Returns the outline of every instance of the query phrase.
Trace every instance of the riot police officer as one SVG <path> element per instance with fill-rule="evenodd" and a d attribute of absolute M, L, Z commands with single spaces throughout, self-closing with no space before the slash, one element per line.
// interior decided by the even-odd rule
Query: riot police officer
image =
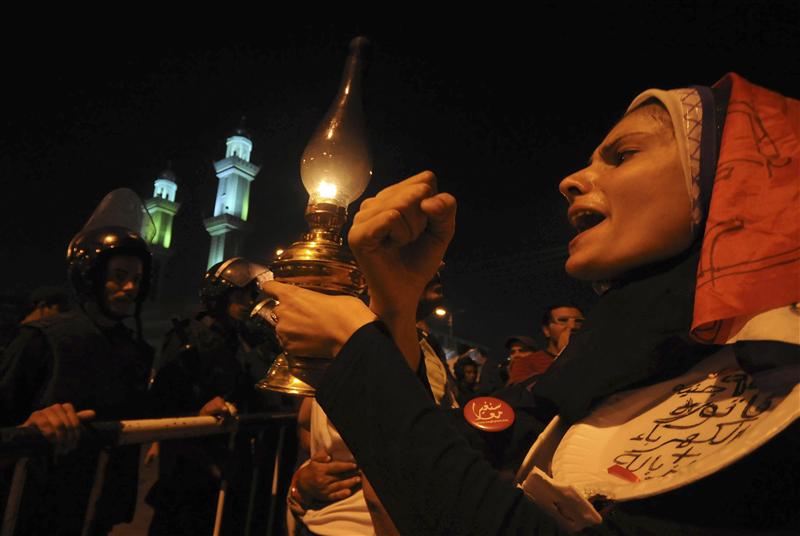
<path fill-rule="evenodd" d="M 270 358 L 260 346 L 264 339 L 250 329 L 249 314 L 259 295 L 257 277 L 269 273 L 266 267 L 239 257 L 234 257 L 215 265 L 207 271 L 201 284 L 200 294 L 203 310 L 191 319 L 173 320 L 174 326 L 165 339 L 153 388 L 161 412 L 167 414 L 189 414 L 197 411 L 207 401 L 217 396 L 238 404 L 247 403 L 245 393 L 251 392 L 255 381 L 240 385 L 246 375 L 244 368 L 264 366 L 263 361 Z"/>
<path fill-rule="evenodd" d="M 152 223 L 137 195 L 129 189 L 119 189 L 107 195 L 85 226 L 70 242 L 67 252 L 68 276 L 78 308 L 25 324 L 4 353 L 0 367 L 0 412 L 4 425 L 19 424 L 37 427 L 54 445 L 56 456 L 29 464 L 28 475 L 16 525 L 17 534 L 107 534 L 115 523 L 131 520 L 135 507 L 138 464 L 138 447 L 122 447 L 110 451 L 99 498 L 87 515 L 89 495 L 94 482 L 98 453 L 84 449 L 73 450 L 81 433 L 81 421 L 93 418 L 110 420 L 147 416 L 146 387 L 153 356 L 152 348 L 142 340 L 139 316 L 149 285 L 151 254 L 142 233 L 151 228 Z M 136 321 L 136 333 L 122 322 L 131 317 Z"/>
<path fill-rule="evenodd" d="M 233 405 L 243 412 L 267 409 L 268 404 L 253 386 L 265 373 L 274 357 L 271 347 L 265 344 L 264 334 L 253 328 L 248 317 L 259 296 L 258 279 L 270 273 L 266 267 L 240 257 L 233 257 L 211 267 L 203 278 L 200 294 L 203 310 L 192 319 L 174 320 L 174 327 L 166 337 L 152 389 L 161 413 L 174 415 L 193 414 L 212 403 Z M 229 443 L 223 438 L 211 438 L 201 441 L 176 441 L 153 444 L 147 458 L 159 457 L 159 479 L 146 498 L 155 510 L 149 533 L 153 535 L 210 533 L 214 523 L 214 510 L 222 480 L 227 481 L 228 496 L 226 510 L 235 509 L 245 499 L 249 477 L 246 473 L 249 458 L 247 438 L 239 437 L 237 443 Z M 244 516 L 226 515 L 225 532 L 235 533 Z"/>

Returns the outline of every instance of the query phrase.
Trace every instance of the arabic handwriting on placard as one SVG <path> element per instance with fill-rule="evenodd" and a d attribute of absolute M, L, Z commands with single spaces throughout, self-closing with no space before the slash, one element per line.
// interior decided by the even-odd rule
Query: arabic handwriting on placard
<path fill-rule="evenodd" d="M 660 442 L 661 436 L 656 439 L 649 441 L 645 440 L 648 446 L 627 451 L 625 452 L 640 453 L 646 453 L 664 449 L 674 448 L 679 449 L 686 448 L 693 445 L 720 445 L 733 440 L 737 438 L 750 427 L 749 424 L 752 419 L 743 420 L 719 423 L 705 435 L 697 432 L 681 437 L 674 437 Z M 630 438 L 633 440 L 641 441 L 641 435 Z"/>
<path fill-rule="evenodd" d="M 657 419 L 654 422 L 658 424 L 663 424 L 665 428 L 676 429 L 690 429 L 699 426 L 712 419 L 725 417 L 732 413 L 736 409 L 737 405 L 734 400 L 726 407 L 721 409 L 718 405 L 712 402 L 707 402 L 703 404 L 694 402 L 689 398 L 683 405 L 679 406 L 671 411 L 668 417 Z M 698 419 L 692 420 L 686 418 L 693 416 Z"/>
<path fill-rule="evenodd" d="M 757 392 L 749 375 L 743 372 L 721 369 L 694 383 L 676 385 L 673 389 L 672 405 L 666 405 L 662 414 L 642 423 L 643 429 L 631 435 L 624 451 L 613 457 L 613 463 L 637 474 L 640 479 L 645 480 L 667 476 L 693 464 L 702 456 L 713 454 L 715 448 L 732 443 L 744 435 L 757 419 L 772 406 L 772 396 Z"/>
<path fill-rule="evenodd" d="M 686 386 L 680 384 L 674 388 L 674 392 L 679 395 L 684 396 L 690 394 L 714 394 L 725 391 L 725 387 L 711 385 L 705 387 L 701 387 L 697 384 Z"/>
<path fill-rule="evenodd" d="M 750 418 L 755 419 L 770 408 L 772 405 L 772 399 L 768 396 L 760 396 L 761 400 L 758 402 L 759 394 L 754 394 L 747 402 L 747 404 L 742 412 L 742 418 Z"/>

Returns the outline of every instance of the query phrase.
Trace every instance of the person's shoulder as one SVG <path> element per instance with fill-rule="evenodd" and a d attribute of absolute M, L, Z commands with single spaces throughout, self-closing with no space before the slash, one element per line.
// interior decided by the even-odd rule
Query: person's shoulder
<path fill-rule="evenodd" d="M 23 352 L 37 351 L 46 347 L 47 343 L 47 339 L 42 329 L 29 323 L 19 326 L 14 336 L 4 351 L 4 355 L 8 355 Z"/>
<path fill-rule="evenodd" d="M 16 336 L 8 348 L 44 344 L 51 334 L 63 331 L 82 331 L 89 330 L 96 331 L 89 319 L 80 313 L 73 311 L 67 311 L 50 316 L 20 325 Z"/>
<path fill-rule="evenodd" d="M 34 321 L 25 324 L 25 327 L 32 329 L 42 330 L 42 331 L 66 325 L 83 325 L 87 324 L 91 325 L 91 321 L 82 312 L 75 310 L 62 312 Z"/>
<path fill-rule="evenodd" d="M 218 340 L 222 338 L 212 327 L 207 320 L 209 316 L 202 312 L 194 317 L 176 317 L 172 319 L 172 327 L 165 336 L 161 350 L 162 360 L 162 366 L 172 362 L 178 357 L 205 351 L 218 345 Z"/>
<path fill-rule="evenodd" d="M 190 326 L 190 331 L 195 343 L 200 351 L 216 351 L 226 347 L 231 338 L 235 333 L 232 327 L 213 315 L 209 314 L 196 317 Z"/>
<path fill-rule="evenodd" d="M 20 325 L 14 337 L 4 349 L 0 358 L 0 377 L 10 370 L 22 366 L 26 368 L 38 366 L 49 361 L 53 355 L 51 346 L 45 331 L 38 326 L 30 323 Z"/>
<path fill-rule="evenodd" d="M 165 336 L 168 339 L 186 339 L 190 337 L 190 335 L 202 328 L 202 324 L 198 318 L 194 317 L 190 317 L 176 316 L 171 319 L 171 326 Z"/>
<path fill-rule="evenodd" d="M 196 320 L 192 318 L 180 317 L 175 317 L 171 319 L 171 328 L 165 333 L 161 349 L 161 354 L 171 354 L 187 344 L 191 344 L 193 338 L 192 334 L 196 329 Z"/>

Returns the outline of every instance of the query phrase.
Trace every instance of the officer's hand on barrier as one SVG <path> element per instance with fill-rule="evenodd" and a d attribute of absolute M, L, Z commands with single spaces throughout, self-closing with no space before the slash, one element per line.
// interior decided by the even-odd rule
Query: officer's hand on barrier
<path fill-rule="evenodd" d="M 200 410 L 198 414 L 201 416 L 215 416 L 226 419 L 237 415 L 238 411 L 235 405 L 226 401 L 221 396 L 216 396 L 207 402 Z"/>
<path fill-rule="evenodd" d="M 81 422 L 94 419 L 96 415 L 95 410 L 84 410 L 76 412 L 71 403 L 57 403 L 43 409 L 34 411 L 22 425 L 35 427 L 43 434 L 45 438 L 53 444 L 56 454 L 65 454 L 76 448 L 81 434 Z"/>

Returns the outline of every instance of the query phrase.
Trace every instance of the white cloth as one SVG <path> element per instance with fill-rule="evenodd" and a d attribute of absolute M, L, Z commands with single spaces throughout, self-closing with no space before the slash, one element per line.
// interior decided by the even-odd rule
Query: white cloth
<path fill-rule="evenodd" d="M 308 510 L 302 519 L 304 524 L 314 533 L 323 536 L 353 536 L 366 535 L 370 536 L 375 534 L 363 491 L 359 489 L 356 493 L 347 498 L 332 503 L 319 510 Z M 336 461 L 348 461 L 355 462 L 353 456 L 319 404 L 314 399 L 311 409 L 310 453 L 312 457 L 323 449 Z"/>
<path fill-rule="evenodd" d="M 450 406 L 452 401 L 445 400 L 448 393 L 447 386 L 447 373 L 444 365 L 430 344 L 424 338 L 420 342 L 426 369 L 426 373 L 434 398 L 436 405 L 440 405 Z"/>
<path fill-rule="evenodd" d="M 375 533 L 363 491 L 359 489 L 356 493 L 345 499 L 334 502 L 318 510 L 308 510 L 302 519 L 308 529 L 321 536 L 371 536 Z M 337 431 L 317 402 L 313 399 L 311 410 L 310 452 L 312 457 L 322 449 L 330 455 L 332 460 L 355 462 L 354 458 Z M 450 401 L 445 400 L 447 393 L 447 375 L 443 364 L 429 343 L 423 339 L 420 344 L 425 364 L 427 377 L 437 405 L 450 405 Z"/>

